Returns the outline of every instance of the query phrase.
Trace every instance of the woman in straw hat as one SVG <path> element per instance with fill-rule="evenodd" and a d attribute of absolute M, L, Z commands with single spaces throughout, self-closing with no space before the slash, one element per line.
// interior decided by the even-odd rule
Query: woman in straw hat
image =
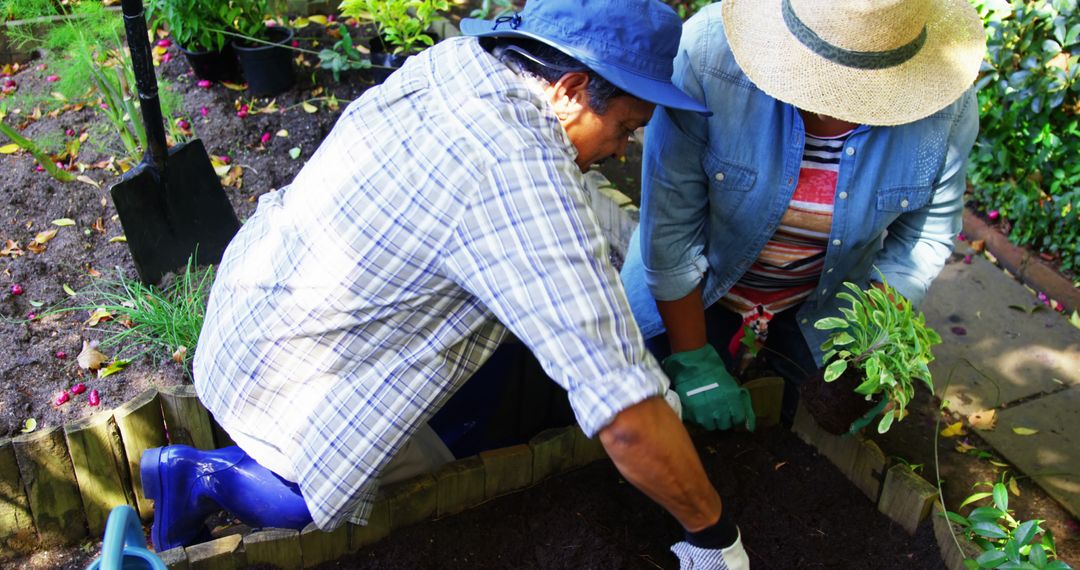
<path fill-rule="evenodd" d="M 663 364 L 683 402 L 684 417 L 715 430 L 754 420 L 744 392 L 729 375 L 747 326 L 766 344 L 771 365 L 786 378 L 784 417 L 790 421 L 797 401 L 796 386 L 821 364 L 824 333 L 812 326 L 821 317 L 839 314 L 835 294 L 845 280 L 866 286 L 884 281 L 914 303 L 920 302 L 952 251 L 952 240 L 960 229 L 967 157 L 979 128 L 973 84 L 983 52 L 984 37 L 980 19 L 967 0 L 725 0 L 701 11 L 685 24 L 673 82 L 708 105 L 712 116 L 669 110 L 656 113 L 646 132 L 641 222 L 622 272 L 638 324 L 657 352 L 670 353 Z"/>

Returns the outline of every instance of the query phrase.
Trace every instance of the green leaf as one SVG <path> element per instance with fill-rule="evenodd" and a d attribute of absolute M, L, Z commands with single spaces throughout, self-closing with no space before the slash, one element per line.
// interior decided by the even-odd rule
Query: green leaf
<path fill-rule="evenodd" d="M 1013 533 L 1014 539 L 1018 544 L 1020 546 L 1024 546 L 1031 542 L 1035 537 L 1039 530 L 1039 521 L 1035 520 L 1022 522 Z"/>
<path fill-rule="evenodd" d="M 62 287 L 63 291 L 69 296 L 73 297 L 76 296 L 76 292 L 67 284 L 66 283 L 62 285 Z"/>
<path fill-rule="evenodd" d="M 894 409 L 884 414 L 877 427 L 878 434 L 883 434 L 887 432 L 890 428 L 894 420 L 896 412 Z"/>
<path fill-rule="evenodd" d="M 969 520 L 961 515 L 957 513 L 950 511 L 945 511 L 945 515 L 947 519 L 954 523 L 959 524 L 966 527 L 971 524 Z"/>
<path fill-rule="evenodd" d="M 824 330 L 843 329 L 848 327 L 849 323 L 843 319 L 835 317 L 825 317 L 815 322 L 814 327 L 820 330 Z"/>
<path fill-rule="evenodd" d="M 993 507 L 980 507 L 972 510 L 968 515 L 968 519 L 973 522 L 996 522 L 1005 515 L 1005 512 Z"/>
<path fill-rule="evenodd" d="M 61 227 L 72 226 L 76 224 L 75 220 L 68 218 L 62 218 L 58 219 L 52 220 L 51 224 Z"/>
<path fill-rule="evenodd" d="M 846 345 L 856 341 L 853 336 L 846 332 L 840 332 L 838 333 L 834 333 L 832 338 L 834 345 L 839 346 Z"/>
<path fill-rule="evenodd" d="M 1002 511 L 1008 511 L 1008 491 L 1005 485 L 1001 483 L 996 483 L 992 489 L 994 503 L 997 508 Z"/>
<path fill-rule="evenodd" d="M 112 362 L 107 366 L 98 371 L 98 378 L 104 378 L 123 370 L 132 361 L 128 360 L 118 359 Z"/>
<path fill-rule="evenodd" d="M 1045 566 L 1047 563 L 1047 558 L 1045 550 L 1040 544 L 1034 544 L 1028 554 L 1028 561 L 1040 568 Z"/>
<path fill-rule="evenodd" d="M 962 508 L 967 505 L 980 500 L 992 496 L 992 493 L 988 492 L 978 492 L 980 493 L 975 493 L 966 498 L 959 506 L 958 508 Z"/>
<path fill-rule="evenodd" d="M 829 364 L 826 369 L 823 378 L 825 382 L 831 382 L 836 380 L 847 368 L 847 360 L 836 360 Z"/>
<path fill-rule="evenodd" d="M 1007 558 L 1006 554 L 1004 552 L 997 550 L 990 550 L 983 553 L 975 559 L 979 568 L 996 568 L 1005 562 Z"/>
<path fill-rule="evenodd" d="M 44 302 L 35 300 L 30 300 L 29 303 L 32 307 L 38 308 L 44 305 Z"/>
<path fill-rule="evenodd" d="M 20 431 L 23 433 L 28 433 L 32 432 L 37 429 L 38 424 L 36 418 L 29 418 L 24 421 L 23 426 Z"/>
<path fill-rule="evenodd" d="M 991 539 L 1005 539 L 1008 535 L 997 523 L 977 522 L 972 525 L 971 530 L 976 534 L 983 537 Z"/>
<path fill-rule="evenodd" d="M 298 159 L 301 153 L 301 147 L 294 147 L 289 149 L 288 153 L 291 159 L 295 160 Z"/>

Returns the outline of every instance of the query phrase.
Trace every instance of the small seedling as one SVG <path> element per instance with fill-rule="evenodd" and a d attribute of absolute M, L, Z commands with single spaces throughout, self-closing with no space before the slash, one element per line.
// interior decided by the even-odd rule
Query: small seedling
<path fill-rule="evenodd" d="M 824 361 L 829 362 L 823 377 L 826 382 L 836 381 L 849 367 L 862 371 L 864 379 L 854 391 L 870 400 L 879 394 L 893 405 L 884 414 L 877 427 L 879 433 L 886 433 L 893 422 L 904 417 L 906 407 L 914 396 L 914 380 L 920 380 L 933 393 L 933 384 L 928 365 L 933 359 L 931 346 L 941 343 L 941 337 L 925 323 L 925 315 L 914 312 L 911 302 L 883 282 L 882 288 L 873 286 L 864 291 L 854 284 L 849 282 L 843 284 L 852 292 L 838 292 L 837 297 L 850 303 L 851 307 L 840 307 L 843 317 L 826 317 L 814 323 L 816 329 L 833 331 L 821 348 L 825 353 Z"/>
<path fill-rule="evenodd" d="M 1005 483 L 995 483 L 990 492 L 980 492 L 972 494 L 961 504 L 959 508 L 990 499 L 991 505 L 974 507 L 966 517 L 950 510 L 944 513 L 948 520 L 960 527 L 963 536 L 978 546 L 981 552 L 976 558 L 964 560 L 964 566 L 970 570 L 989 568 L 1031 568 L 1049 570 L 1070 570 L 1071 566 L 1057 558 L 1056 546 L 1051 532 L 1041 527 L 1043 520 L 1036 519 L 1025 521 L 1017 520 L 1008 507 L 1008 491 Z"/>

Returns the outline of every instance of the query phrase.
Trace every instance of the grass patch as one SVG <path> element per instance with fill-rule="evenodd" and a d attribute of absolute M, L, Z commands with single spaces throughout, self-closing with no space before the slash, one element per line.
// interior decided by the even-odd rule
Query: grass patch
<path fill-rule="evenodd" d="M 104 316 L 94 329 L 104 334 L 99 346 L 119 348 L 115 358 L 131 360 L 146 355 L 150 357 L 156 365 L 168 360 L 174 360 L 182 364 L 189 378 L 191 374 L 191 359 L 194 354 L 205 314 L 208 296 L 214 276 L 214 267 L 196 267 L 192 258 L 181 272 L 174 276 L 165 278 L 160 286 L 146 285 L 137 279 L 128 277 L 118 268 L 116 278 L 102 277 L 77 294 L 81 306 L 59 310 L 64 312 L 82 310 Z"/>

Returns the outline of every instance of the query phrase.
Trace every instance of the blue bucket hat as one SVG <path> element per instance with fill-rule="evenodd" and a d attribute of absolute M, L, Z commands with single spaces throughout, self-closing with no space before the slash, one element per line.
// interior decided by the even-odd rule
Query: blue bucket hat
<path fill-rule="evenodd" d="M 704 105 L 671 84 L 673 64 L 681 34 L 682 22 L 672 9 L 658 0 L 529 0 L 521 13 L 492 20 L 462 19 L 459 30 L 465 35 L 481 37 L 516 37 L 537 40 L 552 46 L 573 57 L 622 90 L 643 100 L 670 108 L 709 113 Z"/>

